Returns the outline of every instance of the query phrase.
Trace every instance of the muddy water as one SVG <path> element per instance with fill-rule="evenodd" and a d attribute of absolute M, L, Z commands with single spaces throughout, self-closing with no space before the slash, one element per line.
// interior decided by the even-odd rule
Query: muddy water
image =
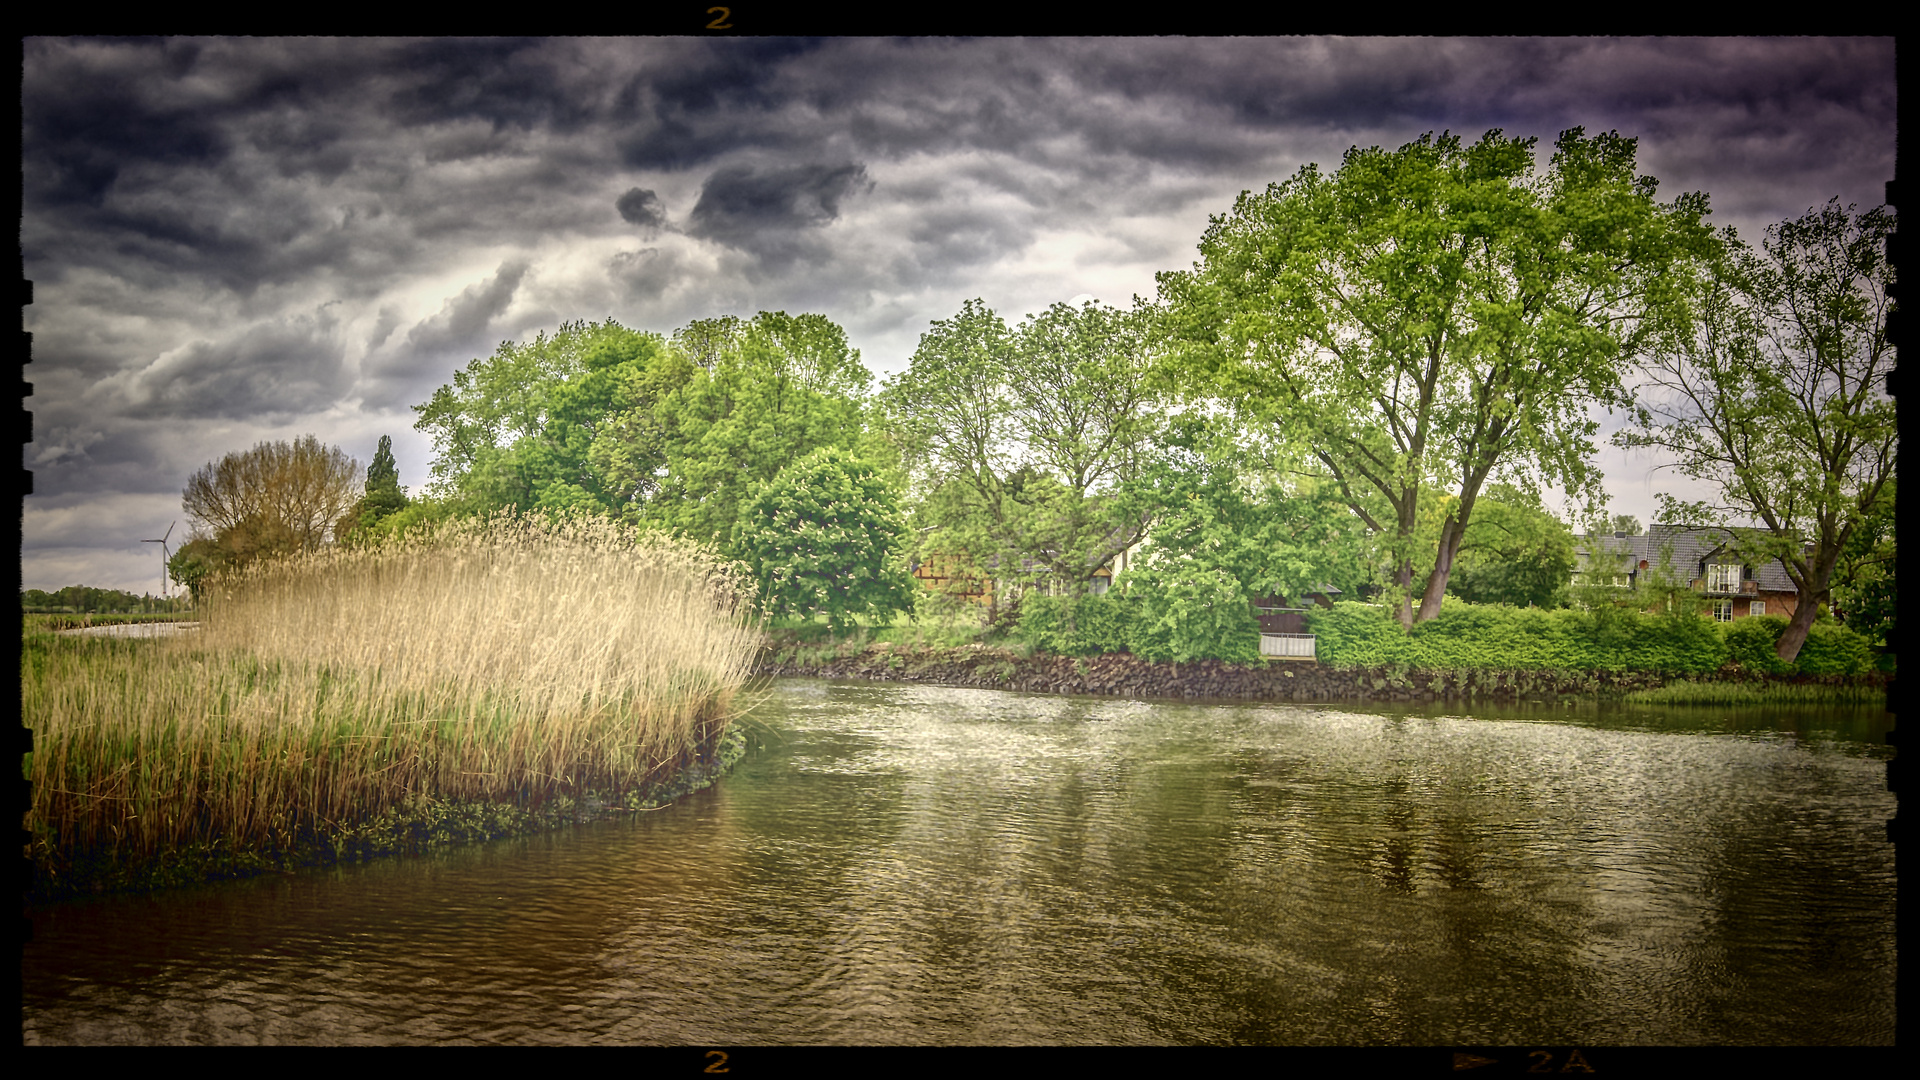
<path fill-rule="evenodd" d="M 1519 708 L 1388 713 L 1341 707 L 1148 703 L 921 687 L 777 683 L 754 719 L 758 748 L 724 782 L 658 813 L 428 857 L 37 910 L 21 970 L 27 1043 L 1200 1044 L 1893 1044 L 1895 867 L 1883 828 L 1895 805 L 1885 786 L 1884 712 Z"/>

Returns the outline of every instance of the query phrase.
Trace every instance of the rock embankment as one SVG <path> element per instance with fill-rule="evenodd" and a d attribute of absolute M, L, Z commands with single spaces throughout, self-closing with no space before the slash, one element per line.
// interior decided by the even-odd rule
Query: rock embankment
<path fill-rule="evenodd" d="M 1663 677 L 1643 672 L 1501 671 L 1494 670 L 1424 671 L 1381 668 L 1338 669 L 1309 662 L 1277 661 L 1245 666 L 1209 660 L 1180 663 L 1147 661 L 1124 653 L 1082 658 L 1020 653 L 978 645 L 946 649 L 908 650 L 880 642 L 855 655 L 814 661 L 791 649 L 763 652 L 754 674 L 764 676 L 795 676 L 911 682 L 1049 693 L 1160 698 L 1206 698 L 1287 701 L 1360 701 L 1509 700 L 1622 694 L 1663 685 Z"/>
<path fill-rule="evenodd" d="M 1668 677 L 1643 671 L 1525 671 L 1480 669 L 1430 671 L 1393 668 L 1335 668 L 1307 661 L 1274 661 L 1251 666 L 1209 660 L 1185 663 L 1153 662 L 1122 653 L 1082 658 L 1022 654 L 977 644 L 945 649 L 911 649 L 879 642 L 856 654 L 820 660 L 799 649 L 771 649 L 761 653 L 754 675 L 895 681 L 1048 693 L 1170 699 L 1203 698 L 1308 702 L 1507 700 L 1614 697 L 1667 684 Z M 1718 677 L 1755 682 L 1756 677 L 1729 670 Z"/>

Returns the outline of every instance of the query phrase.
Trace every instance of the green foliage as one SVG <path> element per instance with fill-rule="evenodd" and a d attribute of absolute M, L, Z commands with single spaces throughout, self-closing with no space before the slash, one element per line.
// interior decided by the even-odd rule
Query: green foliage
<path fill-rule="evenodd" d="M 1364 527 L 1333 486 L 1308 482 L 1282 483 L 1280 467 L 1262 468 L 1234 434 L 1220 426 L 1183 417 L 1169 423 L 1166 451 L 1145 473 L 1159 517 L 1139 557 L 1164 565 L 1171 559 L 1225 572 L 1236 580 L 1247 598 L 1277 595 L 1298 598 L 1328 586 L 1353 592 L 1367 571 L 1367 540 Z"/>
<path fill-rule="evenodd" d="M 498 510 L 589 506 L 607 513 L 625 507 L 659 463 L 642 452 L 622 460 L 628 471 L 617 475 L 595 468 L 591 450 L 606 427 L 633 435 L 632 414 L 649 414 L 668 388 L 683 384 L 692 367 L 657 335 L 631 330 L 610 319 L 602 323 L 566 322 L 552 337 L 543 332 L 527 343 L 504 342 L 490 358 L 471 362 L 415 410 L 418 429 L 432 436 L 436 455 L 432 470 L 431 494 L 471 515 Z"/>
<path fill-rule="evenodd" d="M 1537 490 L 1502 484 L 1490 486 L 1480 499 L 1465 531 L 1448 585 L 1449 593 L 1474 604 L 1505 604 L 1543 608 L 1562 607 L 1568 603 L 1568 583 L 1577 564 L 1573 534 L 1566 524 L 1545 510 Z"/>
<path fill-rule="evenodd" d="M 1766 674 L 1785 674 L 1792 670 L 1793 664 L 1780 659 L 1776 650 L 1778 639 L 1788 624 L 1788 618 L 1778 615 L 1766 615 L 1737 619 L 1722 625 L 1723 638 L 1727 647 L 1729 663 L 1738 664 L 1743 670 Z"/>
<path fill-rule="evenodd" d="M 1397 590 L 1422 596 L 1418 620 L 1436 617 L 1455 553 L 1486 479 L 1502 473 L 1553 486 L 1594 503 L 1600 494 L 1591 404 L 1625 404 L 1622 371 L 1650 326 L 1644 314 L 1669 302 L 1675 258 L 1706 245 L 1703 195 L 1656 204 L 1653 178 L 1636 175 L 1636 141 L 1610 132 L 1590 139 L 1578 128 L 1562 133 L 1545 175 L 1536 174 L 1534 139 L 1508 139 L 1495 130 L 1470 147 L 1452 135 L 1426 136 L 1395 151 L 1352 148 L 1332 176 L 1309 164 L 1288 181 L 1240 197 L 1231 214 L 1212 218 L 1194 271 L 1158 276 L 1184 383 L 1196 394 L 1224 396 L 1237 410 L 1305 441 L 1356 514 L 1387 541 Z M 1439 489 L 1454 495 L 1427 546 L 1421 514 Z M 1409 627 L 1417 618 L 1403 595 L 1398 618 Z M 1431 569 L 1423 590 L 1411 578 L 1422 562 Z"/>
<path fill-rule="evenodd" d="M 1833 580 L 1834 616 L 1877 645 L 1894 641 L 1898 610 L 1896 581 L 1897 557 L 1895 528 L 1896 514 L 1895 478 L 1888 478 L 1884 496 L 1846 540 Z"/>
<path fill-rule="evenodd" d="M 1691 613 L 1647 615 L 1631 611 L 1593 612 L 1512 608 L 1504 605 L 1471 605 L 1455 600 L 1443 603 L 1440 615 L 1406 634 L 1380 606 L 1347 602 L 1307 614 L 1321 662 L 1341 666 L 1398 665 L 1417 668 L 1460 669 L 1644 670 L 1673 674 L 1699 674 L 1719 669 L 1728 653 L 1714 622 Z"/>
<path fill-rule="evenodd" d="M 1226 571 L 1190 563 L 1172 562 L 1128 570 L 1120 579 L 1134 608 L 1127 632 L 1129 652 L 1146 659 L 1185 662 L 1202 658 L 1239 663 L 1259 662 L 1259 626 L 1243 585 Z"/>
<path fill-rule="evenodd" d="M 336 530 L 336 538 L 344 543 L 360 542 L 385 519 L 406 508 L 410 501 L 398 481 L 397 467 L 391 451 L 391 437 L 382 435 L 373 462 L 369 467 L 363 496 Z"/>
<path fill-rule="evenodd" d="M 702 364 L 689 364 L 690 378 L 662 398 L 652 414 L 664 454 L 658 489 L 646 516 L 696 539 L 725 544 L 744 503 L 756 487 L 774 479 L 783 469 L 820 447 L 862 452 L 872 469 L 883 465 L 863 443 L 864 397 L 870 378 L 841 328 L 823 316 L 762 312 L 750 322 L 717 321 L 677 336 L 675 342 L 698 348 Z"/>
<path fill-rule="evenodd" d="M 775 616 L 826 614 L 830 632 L 838 635 L 853 627 L 855 614 L 883 620 L 913 608 L 915 587 L 904 565 L 907 531 L 897 495 L 872 466 L 833 447 L 821 447 L 781 472 L 747 499 L 732 530 L 732 550 L 747 563 L 766 611 Z"/>
<path fill-rule="evenodd" d="M 1875 670 L 1875 659 L 1870 642 L 1861 634 L 1836 622 L 1820 621 L 1810 627 L 1805 641 L 1795 658 L 1794 667 L 1798 674 L 1821 676 L 1856 675 Z"/>
<path fill-rule="evenodd" d="M 1036 649 L 1057 655 L 1086 656 L 1128 651 L 1131 631 L 1139 604 L 1134 597 L 1119 591 L 1110 591 L 1102 594 L 1028 595 L 1021 605 L 1018 634 L 1021 640 Z"/>
<path fill-rule="evenodd" d="M 883 395 L 888 425 L 921 496 L 915 522 L 926 529 L 922 554 L 939 554 L 1011 579 L 1010 568 L 1032 565 L 1063 585 L 1078 586 L 1141 536 L 1153 512 L 1133 492 L 1160 411 L 1149 381 L 1148 347 L 1142 316 L 1091 303 L 1077 309 L 1058 303 L 1012 330 L 979 300 L 969 300 L 954 318 L 937 322 L 922 336 L 907 371 L 889 383 Z"/>
<path fill-rule="evenodd" d="M 176 606 L 166 598 L 136 594 L 122 590 L 73 585 L 49 593 L 39 589 L 23 589 L 20 594 L 22 610 L 26 612 L 120 613 L 173 611 Z"/>

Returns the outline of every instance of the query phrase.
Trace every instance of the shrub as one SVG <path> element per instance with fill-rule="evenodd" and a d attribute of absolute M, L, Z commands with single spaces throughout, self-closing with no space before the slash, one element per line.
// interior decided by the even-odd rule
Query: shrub
<path fill-rule="evenodd" d="M 1797 655 L 1794 667 L 1798 673 L 1808 675 L 1858 675 L 1874 670 L 1876 661 L 1870 642 L 1864 635 L 1839 623 L 1823 620 L 1810 627 L 1808 636 Z"/>
<path fill-rule="evenodd" d="M 1031 647 L 1058 655 L 1083 656 L 1126 651 L 1131 612 L 1129 597 L 1116 591 L 1100 595 L 1054 596 L 1034 594 L 1025 598 L 1021 607 L 1018 628 L 1018 638 Z"/>
<path fill-rule="evenodd" d="M 1729 662 L 1738 664 L 1745 671 L 1769 674 L 1786 674 L 1792 666 L 1780 660 L 1776 651 L 1778 640 L 1788 624 L 1786 616 L 1764 615 L 1735 620 L 1722 625 L 1722 636 L 1728 651 Z"/>
<path fill-rule="evenodd" d="M 1578 670 L 1645 670 L 1673 674 L 1702 673 L 1717 669 L 1725 661 L 1726 649 L 1713 621 L 1690 613 L 1646 615 L 1628 611 L 1583 612 L 1469 604 L 1454 599 L 1443 603 L 1440 615 L 1404 634 L 1386 609 L 1347 601 L 1307 615 L 1309 630 L 1317 636 L 1317 652 L 1322 662 L 1344 666 L 1398 665 L 1425 668 L 1474 668 Z"/>
<path fill-rule="evenodd" d="M 1131 571 L 1126 575 L 1134 609 L 1127 631 L 1128 651 L 1147 659 L 1183 662 L 1199 659 L 1214 659 L 1237 663 L 1259 662 L 1259 626 L 1250 602 L 1237 579 L 1221 570 L 1181 564 L 1168 568 Z"/>

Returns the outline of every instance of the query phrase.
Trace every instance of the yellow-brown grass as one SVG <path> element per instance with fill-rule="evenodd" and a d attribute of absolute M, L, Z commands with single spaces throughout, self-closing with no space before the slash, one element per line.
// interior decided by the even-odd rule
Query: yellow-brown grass
<path fill-rule="evenodd" d="M 113 851 L 137 858 L 195 842 L 259 849 L 377 816 L 418 797 L 538 802 L 553 795 L 636 790 L 684 766 L 725 729 L 759 641 L 740 583 L 707 551 L 592 520 L 553 523 L 502 518 L 451 526 L 368 550 L 330 549 L 214 583 L 202 604 L 200 630 L 159 642 L 36 638 L 23 655 L 23 708 L 36 740 L 27 769 L 34 786 L 30 828 L 49 849 Z"/>

